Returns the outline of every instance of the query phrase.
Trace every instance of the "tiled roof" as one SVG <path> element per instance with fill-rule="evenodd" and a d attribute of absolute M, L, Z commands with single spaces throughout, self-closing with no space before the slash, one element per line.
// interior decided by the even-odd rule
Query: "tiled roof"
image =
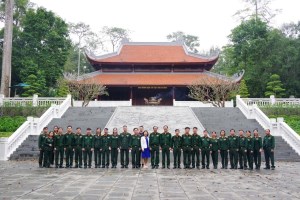
<path fill-rule="evenodd" d="M 190 53 L 184 44 L 176 42 L 154 43 L 144 43 L 129 42 L 121 44 L 118 52 L 116 52 L 100 56 L 94 56 L 87 54 L 87 57 L 91 63 L 100 63 L 98 64 L 105 63 L 203 63 L 214 64 L 217 60 L 219 56 L 209 57 L 205 57 L 198 54 Z"/>

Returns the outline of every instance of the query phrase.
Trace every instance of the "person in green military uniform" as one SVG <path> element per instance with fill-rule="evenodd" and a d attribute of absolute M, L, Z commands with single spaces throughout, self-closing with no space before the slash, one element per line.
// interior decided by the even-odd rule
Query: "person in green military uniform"
<path fill-rule="evenodd" d="M 239 167 L 240 165 L 239 169 L 245 169 L 246 171 L 247 167 L 247 160 L 246 153 L 247 155 L 246 143 L 247 141 L 245 137 L 244 136 L 244 132 L 243 130 L 239 130 L 239 135 L 238 139 L 239 149 L 238 153 L 239 159 Z"/>
<path fill-rule="evenodd" d="M 191 158 L 192 142 L 192 136 L 190 134 L 190 129 L 189 127 L 185 127 L 185 132 L 182 136 L 182 141 L 183 157 L 184 169 L 190 169 L 191 162 Z"/>
<path fill-rule="evenodd" d="M 84 168 L 87 168 L 87 165 L 90 169 L 91 168 L 92 158 L 92 154 L 94 150 L 94 138 L 92 134 L 91 133 L 91 128 L 87 128 L 86 131 L 86 135 L 83 136 L 82 141 L 82 148 L 84 160 Z"/>
<path fill-rule="evenodd" d="M 199 169 L 200 163 L 200 155 L 201 141 L 201 137 L 202 136 L 198 135 L 198 129 L 197 127 L 193 127 L 192 144 L 192 149 L 191 153 L 192 161 L 192 168 L 195 168 L 196 165 L 197 169 Z"/>
<path fill-rule="evenodd" d="M 40 168 L 45 167 L 45 163 L 43 163 L 44 157 L 44 142 L 45 140 L 48 136 L 48 127 L 44 127 L 42 132 L 39 136 L 38 141 L 38 147 L 40 152 L 39 157 L 39 166 Z"/>
<path fill-rule="evenodd" d="M 158 127 L 156 126 L 153 127 L 153 132 L 150 134 L 149 139 L 149 145 L 151 153 L 151 163 L 152 169 L 156 168 L 157 170 L 159 166 L 159 153 L 160 137 L 160 133 L 158 133 Z"/>
<path fill-rule="evenodd" d="M 67 132 L 68 133 L 64 134 L 64 147 L 66 159 L 66 168 L 72 168 L 73 164 L 74 145 L 74 133 L 72 131 L 72 126 L 68 126 L 67 128 Z"/>
<path fill-rule="evenodd" d="M 58 126 L 54 126 L 53 129 L 53 141 L 56 134 L 57 136 L 58 132 L 59 127 Z M 53 165 L 55 161 L 55 151 L 53 151 L 51 155 L 50 160 L 51 165 Z"/>
<path fill-rule="evenodd" d="M 102 143 L 101 128 L 97 128 L 96 131 L 96 133 L 94 137 L 94 154 L 95 168 L 100 168 L 101 164 L 102 148 Z"/>
<path fill-rule="evenodd" d="M 102 137 L 102 168 L 109 168 L 110 160 L 109 155 L 110 157 L 111 145 L 111 137 L 108 133 L 108 128 L 105 128 L 104 131 L 104 133 Z"/>
<path fill-rule="evenodd" d="M 218 163 L 219 146 L 219 142 L 217 136 L 217 134 L 214 130 L 211 134 L 211 136 L 212 136 L 210 140 L 211 148 L 211 155 L 214 168 L 215 169 L 217 169 Z"/>
<path fill-rule="evenodd" d="M 202 169 L 205 169 L 205 166 L 208 170 L 209 169 L 210 161 L 210 156 L 211 144 L 211 140 L 208 135 L 208 131 L 206 130 L 204 130 L 203 133 L 203 137 L 201 139 L 201 148 L 202 164 Z"/>
<path fill-rule="evenodd" d="M 246 131 L 246 145 L 247 153 L 246 153 L 248 165 L 250 170 L 253 170 L 253 155 L 254 141 L 252 137 L 251 136 L 251 131 L 247 130 L 249 131 Z"/>
<path fill-rule="evenodd" d="M 120 147 L 119 140 L 118 130 L 117 128 L 113 128 L 113 133 L 111 137 L 111 159 L 112 167 L 110 168 L 116 168 L 117 166 L 118 152 Z"/>
<path fill-rule="evenodd" d="M 131 144 L 131 134 L 129 134 L 127 130 L 127 126 L 125 124 L 123 127 L 123 131 L 120 135 L 119 137 L 120 151 L 121 168 L 128 168 L 129 160 L 129 151 Z"/>
<path fill-rule="evenodd" d="M 75 168 L 82 168 L 82 147 L 83 137 L 81 133 L 81 128 L 79 127 L 77 128 L 76 129 L 76 133 L 74 135 L 74 144 L 75 160 Z"/>
<path fill-rule="evenodd" d="M 45 153 L 44 158 L 45 167 L 48 168 L 50 168 L 51 160 L 51 155 L 53 151 L 54 142 L 53 139 L 53 132 L 51 131 L 45 139 L 44 142 L 44 149 Z"/>
<path fill-rule="evenodd" d="M 255 169 L 260 169 L 261 164 L 261 160 L 262 144 L 262 138 L 260 137 L 257 129 L 256 129 L 252 132 L 254 133 L 253 142 L 253 157 L 255 165 Z"/>
<path fill-rule="evenodd" d="M 134 133 L 131 139 L 131 148 L 132 164 L 132 168 L 140 168 L 140 164 L 141 150 L 141 137 L 139 133 L 139 129 L 138 128 L 134 128 L 133 131 Z"/>
<path fill-rule="evenodd" d="M 170 169 L 170 153 L 172 142 L 172 137 L 171 133 L 168 132 L 168 126 L 166 125 L 163 127 L 164 131 L 164 132 L 160 134 L 160 146 L 162 150 L 162 168 L 164 169 L 166 165 L 165 158 L 166 156 L 167 158 L 167 168 Z"/>
<path fill-rule="evenodd" d="M 221 130 L 219 140 L 219 147 L 221 159 L 222 167 L 220 168 L 225 169 L 229 168 L 228 167 L 228 159 L 229 145 L 228 138 L 226 136 L 225 130 Z"/>
<path fill-rule="evenodd" d="M 176 169 L 176 168 L 180 169 L 181 167 L 180 168 L 181 162 L 181 157 L 182 141 L 182 137 L 178 134 L 180 134 L 180 130 L 179 129 L 175 129 L 175 134 L 172 138 L 172 145 L 174 161 L 174 167 L 172 168 Z"/>
<path fill-rule="evenodd" d="M 64 142 L 63 128 L 60 127 L 58 130 L 58 132 L 55 136 L 54 134 L 54 143 L 55 159 L 55 167 L 58 168 L 63 168 L 64 151 L 64 145 L 63 140 Z M 60 161 L 60 162 L 57 161 L 61 160 Z"/>
<path fill-rule="evenodd" d="M 238 161 L 238 155 L 239 145 L 238 136 L 235 135 L 235 130 L 233 129 L 230 130 L 230 135 L 228 137 L 229 154 L 230 158 L 230 165 L 231 165 L 230 169 L 237 169 Z"/>
<path fill-rule="evenodd" d="M 266 167 L 263 169 L 270 169 L 270 159 L 271 161 L 271 169 L 273 170 L 275 169 L 274 154 L 275 144 L 275 140 L 274 136 L 271 135 L 269 129 L 266 129 L 265 132 L 265 136 L 263 140 L 263 147 L 265 158 L 266 163 Z"/>

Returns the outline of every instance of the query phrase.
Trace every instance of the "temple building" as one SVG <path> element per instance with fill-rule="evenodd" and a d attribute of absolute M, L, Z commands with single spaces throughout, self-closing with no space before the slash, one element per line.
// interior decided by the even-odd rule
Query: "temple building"
<path fill-rule="evenodd" d="M 173 105 L 173 100 L 180 101 L 186 101 L 190 100 L 188 96 L 189 91 L 187 86 L 197 83 L 199 84 L 204 79 L 209 79 L 213 82 L 215 80 L 228 80 L 237 82 L 241 80 L 243 74 L 233 77 L 228 77 L 217 74 L 210 71 L 217 61 L 219 56 L 206 57 L 201 55 L 189 52 L 185 44 L 181 42 L 132 42 L 124 41 L 120 44 L 119 51 L 99 56 L 96 56 L 91 53 L 86 54 L 88 60 L 96 71 L 85 75 L 78 80 L 87 83 L 93 83 L 105 85 L 108 90 L 109 96 L 104 96 L 98 97 L 102 100 L 109 100 L 113 101 L 124 100 L 132 100 L 132 105 Z"/>

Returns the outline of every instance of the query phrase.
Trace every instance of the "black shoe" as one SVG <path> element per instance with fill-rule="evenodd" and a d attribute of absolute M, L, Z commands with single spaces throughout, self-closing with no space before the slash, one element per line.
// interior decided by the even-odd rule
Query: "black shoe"
<path fill-rule="evenodd" d="M 224 169 L 223 165 L 221 168 L 222 169 Z"/>
<path fill-rule="evenodd" d="M 244 166 L 244 170 L 247 170 L 249 168 L 245 167 Z"/>
<path fill-rule="evenodd" d="M 214 167 L 214 169 L 217 169 L 217 167 Z"/>
<path fill-rule="evenodd" d="M 195 168 L 200 169 L 200 167 L 198 166 Z"/>
<path fill-rule="evenodd" d="M 105 168 L 104 164 L 102 167 L 103 168 Z"/>
<path fill-rule="evenodd" d="M 237 169 L 237 167 L 233 168 L 236 169 Z"/>
<path fill-rule="evenodd" d="M 181 169 L 181 167 L 179 166 L 176 168 Z"/>
<path fill-rule="evenodd" d="M 78 168 L 78 164 L 77 166 L 76 164 L 74 168 Z"/>
<path fill-rule="evenodd" d="M 136 168 L 136 166 L 132 166 L 132 168 Z"/>
<path fill-rule="evenodd" d="M 162 166 L 162 169 L 166 168 L 164 167 L 166 166 Z"/>
<path fill-rule="evenodd" d="M 152 169 L 156 168 L 154 167 L 156 166 L 151 166 Z"/>
<path fill-rule="evenodd" d="M 57 166 L 56 164 L 55 168 L 59 168 L 58 164 Z"/>
<path fill-rule="evenodd" d="M 124 165 L 122 165 L 121 168 L 124 168 Z"/>
<path fill-rule="evenodd" d="M 62 164 L 61 166 L 60 164 L 59 168 L 63 168 Z"/>
<path fill-rule="evenodd" d="M 192 166 L 192 168 L 195 168 L 195 166 Z"/>
<path fill-rule="evenodd" d="M 168 169 L 170 169 L 170 166 L 167 166 Z"/>
<path fill-rule="evenodd" d="M 109 165 L 107 165 L 106 168 L 109 168 Z"/>
<path fill-rule="evenodd" d="M 95 168 L 98 168 L 98 166 L 95 166 Z"/>
<path fill-rule="evenodd" d="M 227 167 L 224 168 L 227 169 Z"/>
<path fill-rule="evenodd" d="M 270 168 L 272 169 L 270 170 L 275 170 L 275 166 L 274 166 Z"/>
<path fill-rule="evenodd" d="M 88 168 L 86 167 L 88 166 L 84 166 L 84 169 Z"/>
<path fill-rule="evenodd" d="M 270 167 L 266 167 L 263 169 L 267 170 L 270 170 Z"/>
<path fill-rule="evenodd" d="M 125 168 L 128 168 L 128 165 L 126 165 Z"/>
<path fill-rule="evenodd" d="M 154 167 L 157 169 L 158 169 L 158 166 Z"/>
<path fill-rule="evenodd" d="M 71 166 L 69 166 L 69 168 L 74 168 Z"/>
<path fill-rule="evenodd" d="M 207 165 L 206 169 L 210 169 Z"/>
<path fill-rule="evenodd" d="M 69 168 L 69 166 L 65 166 L 65 168 Z"/>
<path fill-rule="evenodd" d="M 203 165 L 201 169 L 205 169 L 205 165 L 204 167 Z"/>
<path fill-rule="evenodd" d="M 174 166 L 173 169 L 176 169 L 178 167 Z"/>
<path fill-rule="evenodd" d="M 230 167 L 230 169 L 234 169 L 234 167 Z"/>
<path fill-rule="evenodd" d="M 239 167 L 238 169 L 243 169 L 243 167 Z"/>

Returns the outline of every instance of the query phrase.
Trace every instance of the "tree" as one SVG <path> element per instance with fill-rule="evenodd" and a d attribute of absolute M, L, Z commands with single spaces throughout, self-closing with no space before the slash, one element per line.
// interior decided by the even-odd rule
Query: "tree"
<path fill-rule="evenodd" d="M 58 85 L 57 89 L 58 88 L 56 96 L 59 97 L 66 97 L 69 93 L 70 95 L 70 93 L 67 80 L 63 78 L 60 78 L 58 81 Z"/>
<path fill-rule="evenodd" d="M 285 88 L 284 90 L 283 85 L 280 79 L 280 76 L 276 74 L 274 74 L 270 76 L 270 79 L 268 83 L 267 83 L 265 95 L 267 97 L 271 97 L 269 96 L 273 95 L 278 98 L 283 98 L 281 97 L 285 96 Z"/>
<path fill-rule="evenodd" d="M 181 41 L 184 42 L 191 52 L 197 53 L 198 52 L 197 47 L 201 46 L 200 45 L 199 41 L 199 37 L 197 36 L 186 34 L 185 33 L 181 31 L 176 31 L 178 32 L 174 32 L 168 35 L 167 34 L 167 39 L 173 42 L 177 41 Z"/>
<path fill-rule="evenodd" d="M 265 22 L 269 22 L 271 19 L 275 17 L 278 12 L 279 14 L 280 10 L 279 9 L 273 10 L 271 9 L 270 5 L 272 1 L 273 0 L 243 0 L 246 4 L 245 8 L 241 10 L 238 10 L 235 14 L 235 16 L 239 16 L 240 17 L 242 21 L 253 18 L 254 18 L 256 22 L 259 19 L 263 19 Z"/>
<path fill-rule="evenodd" d="M 229 99 L 231 93 L 237 91 L 238 87 L 238 84 L 234 82 L 228 80 L 214 79 L 205 78 L 200 80 L 199 82 L 192 85 L 188 86 L 189 90 L 189 97 L 198 101 L 200 101 L 204 103 L 211 103 L 213 106 L 218 107 L 225 107 L 225 101 Z"/>
<path fill-rule="evenodd" d="M 129 30 L 117 27 L 110 27 L 104 26 L 106 27 L 103 27 L 101 32 L 104 36 L 104 37 L 111 45 L 113 53 L 114 52 L 117 46 L 121 41 L 122 39 L 126 39 L 130 40 L 130 32 Z"/>
<path fill-rule="evenodd" d="M 10 96 L 11 76 L 12 60 L 11 62 L 12 56 L 12 48 L 13 28 L 13 12 L 14 0 L 6 0 L 5 5 L 5 21 L 4 36 L 3 51 L 2 64 L 1 85 L 0 93 L 5 95 L 6 96 Z"/>
<path fill-rule="evenodd" d="M 244 79 L 242 80 L 241 81 L 239 89 L 239 95 L 243 98 L 248 98 L 250 95 L 248 91 L 247 84 L 246 86 L 246 82 Z"/>

